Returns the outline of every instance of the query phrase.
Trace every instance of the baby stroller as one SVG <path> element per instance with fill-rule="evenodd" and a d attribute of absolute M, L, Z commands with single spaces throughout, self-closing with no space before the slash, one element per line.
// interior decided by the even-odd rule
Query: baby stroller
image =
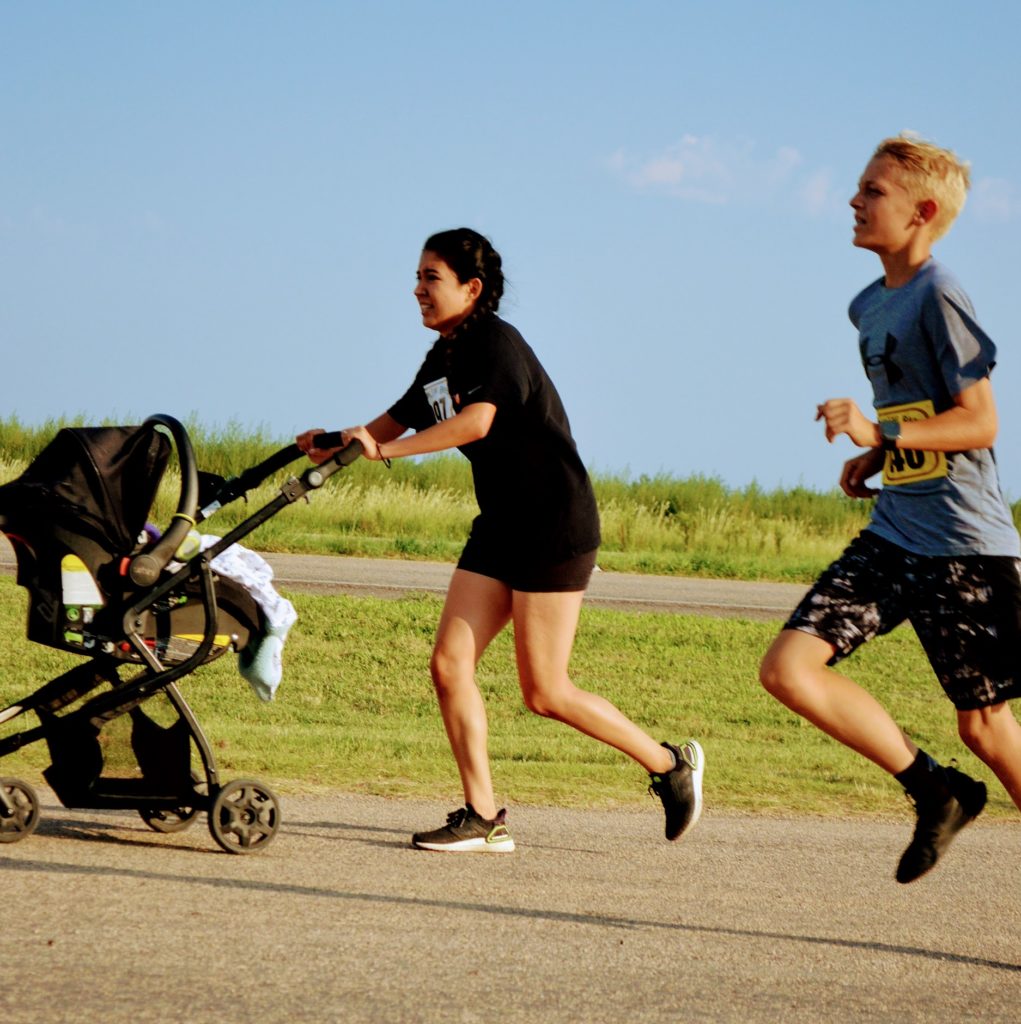
<path fill-rule="evenodd" d="M 178 420 L 163 414 L 150 417 L 139 427 L 63 428 L 19 478 L 0 487 L 0 527 L 16 551 L 18 583 L 29 591 L 27 637 L 31 641 L 79 655 L 86 659 L 0 712 L 0 725 L 32 711 L 40 724 L 0 739 L 0 758 L 34 741 L 45 738 L 52 763 L 42 774 L 63 805 L 70 808 L 115 808 L 136 810 L 149 828 L 166 833 L 183 830 L 204 810 L 213 840 L 228 853 L 243 854 L 266 848 L 280 827 L 279 801 L 268 787 L 254 779 L 221 783 L 211 746 L 177 685 L 180 679 L 229 650 L 242 651 L 259 632 L 259 606 L 241 585 L 216 575 L 210 565 L 216 556 L 360 456 L 361 444 L 353 443 L 324 464 L 287 479 L 274 499 L 182 566 L 173 559 L 190 529 L 303 455 L 293 444 L 231 480 L 198 471 L 188 434 Z M 39 823 L 40 803 L 32 787 L 16 778 L 0 778 L 0 842 L 15 842 L 31 834 Z M 166 531 L 155 540 L 145 531 L 146 520 L 172 450 L 176 449 L 182 479 L 177 508 Z M 132 755 L 137 764 L 125 778 L 104 775 L 103 729 L 126 714 Z M 142 708 L 146 701 L 160 693 L 170 705 L 171 725 L 160 724 Z M 330 434 L 319 443 L 339 446 L 339 434 Z M 202 771 L 192 769 L 194 745 Z"/>

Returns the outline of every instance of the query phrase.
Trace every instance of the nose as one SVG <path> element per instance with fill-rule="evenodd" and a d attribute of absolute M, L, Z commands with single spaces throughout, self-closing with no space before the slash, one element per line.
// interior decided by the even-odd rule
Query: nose
<path fill-rule="evenodd" d="M 849 204 L 853 209 L 858 209 L 861 204 L 861 191 L 859 190 L 849 199 Z"/>

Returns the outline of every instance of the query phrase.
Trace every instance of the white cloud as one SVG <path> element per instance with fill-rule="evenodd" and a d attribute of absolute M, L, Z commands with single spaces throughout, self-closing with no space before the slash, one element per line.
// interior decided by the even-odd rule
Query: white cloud
<path fill-rule="evenodd" d="M 792 146 L 782 146 L 764 153 L 750 140 L 722 140 L 715 137 L 686 134 L 678 141 L 651 155 L 637 156 L 618 149 L 607 162 L 608 167 L 637 191 L 667 195 L 686 201 L 717 204 L 757 202 L 778 197 L 791 199 L 813 216 L 829 212 L 843 203 L 832 187 L 831 173 L 826 169 L 807 169 L 801 152 Z"/>
<path fill-rule="evenodd" d="M 840 200 L 833 185 L 831 172 L 827 169 L 823 169 L 810 174 L 800 183 L 799 194 L 805 209 L 811 214 L 818 215 L 832 209 Z"/>
<path fill-rule="evenodd" d="M 988 222 L 1005 223 L 1021 215 L 1021 197 L 1012 183 L 1004 179 L 992 178 L 985 178 L 978 181 L 973 185 L 968 203 L 980 220 Z"/>

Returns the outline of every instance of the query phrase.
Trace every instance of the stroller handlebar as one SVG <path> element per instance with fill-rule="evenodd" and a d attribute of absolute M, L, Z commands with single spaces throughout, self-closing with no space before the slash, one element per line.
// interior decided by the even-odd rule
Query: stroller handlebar
<path fill-rule="evenodd" d="M 138 586 L 152 586 L 175 555 L 190 530 L 217 509 L 237 499 L 304 454 L 297 444 L 287 445 L 256 465 L 244 471 L 237 477 L 220 482 L 210 500 L 203 498 L 204 508 L 198 509 L 200 494 L 199 478 L 192 446 L 185 429 L 179 421 L 165 414 L 157 414 L 148 418 L 144 424 L 170 436 L 177 450 L 181 473 L 181 490 L 177 508 L 170 525 L 160 539 L 132 559 L 128 568 L 129 578 Z M 320 486 L 334 472 L 351 464 L 363 454 L 363 446 L 356 440 L 342 448 L 340 431 L 318 435 L 321 448 L 339 448 L 331 458 L 307 471 L 296 492 L 290 491 L 290 500 Z"/>
<path fill-rule="evenodd" d="M 208 502 L 203 499 L 203 507 L 199 513 L 200 519 L 208 518 L 215 510 L 232 502 L 261 484 L 272 475 L 303 456 L 304 454 L 297 444 L 291 444 L 280 449 L 261 462 L 245 470 L 235 477 L 220 481 Z M 355 441 L 336 452 L 332 459 L 317 467 L 321 474 L 324 469 L 329 470 L 326 475 L 355 461 L 364 452 L 360 442 Z M 317 435 L 321 448 L 341 447 L 342 442 L 340 432 Z"/>

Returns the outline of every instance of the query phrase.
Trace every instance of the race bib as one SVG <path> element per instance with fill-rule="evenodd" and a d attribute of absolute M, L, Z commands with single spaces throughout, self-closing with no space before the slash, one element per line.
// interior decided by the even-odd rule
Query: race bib
<path fill-rule="evenodd" d="M 455 412 L 453 401 L 450 394 L 447 377 L 443 377 L 425 384 L 424 388 L 427 400 L 432 410 L 436 423 L 441 422 L 454 416 Z"/>
<path fill-rule="evenodd" d="M 884 486 L 895 486 L 941 478 L 947 475 L 946 453 L 897 448 L 886 452 L 882 479 Z M 933 402 L 929 399 L 893 406 L 877 410 L 879 421 L 896 421 L 901 423 L 928 419 L 935 414 Z"/>

